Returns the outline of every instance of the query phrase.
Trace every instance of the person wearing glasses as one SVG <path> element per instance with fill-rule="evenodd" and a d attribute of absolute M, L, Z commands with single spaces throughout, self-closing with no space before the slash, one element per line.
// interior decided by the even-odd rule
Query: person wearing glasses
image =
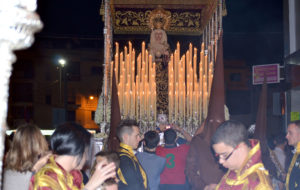
<path fill-rule="evenodd" d="M 260 144 L 258 140 L 248 139 L 248 133 L 245 127 L 241 122 L 229 120 L 222 123 L 217 129 L 212 138 L 211 143 L 216 157 L 221 165 L 228 169 L 227 173 L 222 178 L 218 185 L 212 184 L 206 187 L 205 190 L 210 189 L 222 190 L 224 189 L 239 190 L 246 189 L 261 190 L 259 189 L 267 190 L 272 189 L 270 181 L 268 172 L 265 168 L 261 160 L 261 155 Z"/>

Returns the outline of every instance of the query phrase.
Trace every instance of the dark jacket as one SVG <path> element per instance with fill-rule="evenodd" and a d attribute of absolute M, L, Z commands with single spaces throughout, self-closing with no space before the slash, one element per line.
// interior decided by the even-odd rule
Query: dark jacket
<path fill-rule="evenodd" d="M 204 188 L 205 186 L 213 183 L 218 184 L 224 174 L 224 171 L 222 170 L 217 162 L 214 157 L 209 143 L 208 144 L 201 135 L 194 136 L 190 144 L 190 149 L 187 157 L 186 168 L 186 174 L 191 185 L 193 190 L 205 189 Z"/>

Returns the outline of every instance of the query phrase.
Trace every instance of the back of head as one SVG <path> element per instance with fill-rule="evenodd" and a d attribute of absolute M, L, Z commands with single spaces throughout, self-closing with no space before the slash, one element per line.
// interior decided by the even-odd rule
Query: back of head
<path fill-rule="evenodd" d="M 164 133 L 164 140 L 166 144 L 175 144 L 175 143 L 177 136 L 176 131 L 172 129 L 167 129 Z"/>
<path fill-rule="evenodd" d="M 155 131 L 149 131 L 144 134 L 145 147 L 152 149 L 153 148 L 157 147 L 158 144 L 160 140 L 158 133 Z"/>
<path fill-rule="evenodd" d="M 121 121 L 118 127 L 117 132 L 117 136 L 121 142 L 124 142 L 123 136 L 124 134 L 128 134 L 131 135 L 133 131 L 133 127 L 138 127 L 138 123 L 134 120 L 128 119 L 124 120 L 121 120 Z"/>
<path fill-rule="evenodd" d="M 7 169 L 10 169 L 15 170 L 21 172 L 30 171 L 40 155 L 46 151 L 48 150 L 48 144 L 45 138 L 40 131 L 38 127 L 32 124 L 24 124 L 20 126 L 19 126 L 14 136 L 12 144 L 7 156 L 5 165 Z"/>
<path fill-rule="evenodd" d="M 57 127 L 52 135 L 50 141 L 52 151 L 53 150 L 54 154 L 61 155 L 79 156 L 79 162 L 80 162 L 83 156 L 88 149 L 90 145 L 91 135 L 85 128 L 80 125 L 73 122 L 67 122 Z"/>
<path fill-rule="evenodd" d="M 95 170 L 97 163 L 99 163 L 105 160 L 107 161 L 107 165 L 108 164 L 113 162 L 115 164 L 116 170 L 117 171 L 120 165 L 120 161 L 119 157 L 117 153 L 113 151 L 101 151 L 99 152 L 95 155 L 96 159 L 94 163 L 91 171 L 91 175 L 89 176 L 93 176 L 92 175 L 95 171 Z"/>
<path fill-rule="evenodd" d="M 274 142 L 275 146 L 280 145 L 282 145 L 286 143 L 286 138 L 285 137 L 286 135 L 282 133 L 278 134 L 274 137 Z"/>
<path fill-rule="evenodd" d="M 248 132 L 246 128 L 241 122 L 232 120 L 228 120 L 228 121 L 223 122 L 216 130 L 213 136 L 212 137 L 211 143 L 212 145 L 220 143 L 223 143 L 232 147 L 236 147 L 238 145 L 243 142 L 247 145 L 249 146 L 248 136 Z"/>

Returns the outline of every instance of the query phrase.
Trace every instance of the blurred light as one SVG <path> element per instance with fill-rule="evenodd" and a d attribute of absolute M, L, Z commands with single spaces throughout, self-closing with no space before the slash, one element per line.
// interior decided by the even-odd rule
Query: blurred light
<path fill-rule="evenodd" d="M 89 99 L 92 100 L 94 99 L 94 96 L 89 96 Z"/>
<path fill-rule="evenodd" d="M 59 59 L 58 62 L 63 68 L 66 63 L 66 60 L 64 59 Z"/>

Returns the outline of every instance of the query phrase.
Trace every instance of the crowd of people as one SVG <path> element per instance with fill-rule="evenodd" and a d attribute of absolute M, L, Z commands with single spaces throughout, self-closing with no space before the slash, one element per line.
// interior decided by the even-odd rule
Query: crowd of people
<path fill-rule="evenodd" d="M 198 135 L 194 138 L 181 127 L 173 124 L 167 125 L 161 125 L 155 130 L 151 130 L 141 135 L 138 123 L 133 120 L 126 119 L 121 121 L 117 129 L 117 136 L 120 142 L 119 150 L 115 151 L 102 150 L 94 155 L 91 152 L 92 135 L 82 126 L 73 122 L 68 122 L 57 126 L 49 141 L 42 135 L 38 127 L 32 124 L 25 124 L 18 127 L 4 159 L 4 166 L 3 189 L 8 190 L 20 189 L 39 190 L 59 189 L 64 190 L 82 189 L 87 190 L 187 190 L 201 189 L 210 190 L 223 190 L 227 189 L 240 190 L 248 189 L 263 190 L 273 189 L 278 190 L 295 190 L 300 189 L 300 121 L 291 122 L 288 126 L 287 135 L 279 134 L 273 138 L 268 146 L 270 159 L 276 167 L 276 173 L 272 174 L 265 166 L 261 149 L 262 145 L 259 140 L 250 138 L 248 129 L 239 121 L 229 120 L 221 123 L 211 137 L 208 150 L 204 151 L 190 146 L 190 141 L 197 141 Z M 219 167 L 220 173 L 209 177 L 213 180 L 203 180 L 206 176 L 206 170 L 196 167 L 202 154 L 213 154 L 214 160 L 207 162 L 208 168 L 212 165 Z M 84 171 L 87 165 L 91 165 L 88 174 Z M 96 161 L 92 164 L 88 163 L 92 159 Z M 197 154 L 190 153 L 196 150 Z M 201 188 L 197 184 L 202 183 Z"/>

